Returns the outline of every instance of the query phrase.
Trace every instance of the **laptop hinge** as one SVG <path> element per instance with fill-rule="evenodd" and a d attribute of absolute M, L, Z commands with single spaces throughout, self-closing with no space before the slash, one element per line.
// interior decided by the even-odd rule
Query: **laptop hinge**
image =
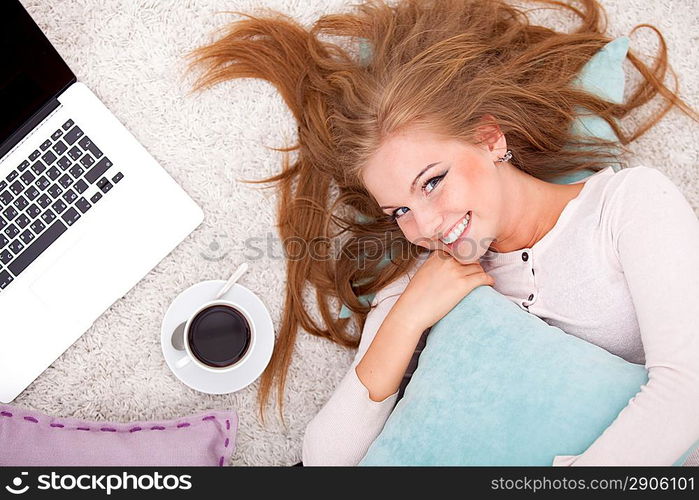
<path fill-rule="evenodd" d="M 53 98 L 41 108 L 15 132 L 0 146 L 0 159 L 1 159 L 21 142 L 38 126 L 61 105 L 57 98 Z"/>

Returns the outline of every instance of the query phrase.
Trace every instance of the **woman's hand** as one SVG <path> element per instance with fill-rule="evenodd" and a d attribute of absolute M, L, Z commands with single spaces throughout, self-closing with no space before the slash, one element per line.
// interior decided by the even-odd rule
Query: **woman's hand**
<path fill-rule="evenodd" d="M 484 271 L 479 263 L 462 264 L 445 251 L 436 249 L 432 253 L 418 269 L 400 297 L 395 304 L 391 314 L 395 312 L 411 325 L 416 325 L 423 330 L 433 325 L 442 318 L 458 303 L 475 288 L 482 285 L 494 285 L 494 279 Z"/>

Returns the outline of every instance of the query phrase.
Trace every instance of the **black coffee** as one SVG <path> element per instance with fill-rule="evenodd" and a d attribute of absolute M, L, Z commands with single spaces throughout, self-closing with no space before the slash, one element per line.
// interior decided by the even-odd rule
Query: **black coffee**
<path fill-rule="evenodd" d="M 222 305 L 214 305 L 200 311 L 193 319 L 190 326 L 188 336 L 188 342 L 194 356 L 204 364 L 214 367 L 227 367 L 237 362 L 244 356 L 251 342 L 251 328 L 243 314 L 233 307 Z"/>

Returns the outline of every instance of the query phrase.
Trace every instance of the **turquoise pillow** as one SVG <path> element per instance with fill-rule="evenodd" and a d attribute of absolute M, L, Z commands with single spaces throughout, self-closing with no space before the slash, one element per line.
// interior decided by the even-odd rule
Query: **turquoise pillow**
<path fill-rule="evenodd" d="M 611 423 L 648 380 L 644 366 L 628 362 L 595 345 L 566 333 L 535 316 L 527 313 L 489 286 L 480 286 L 475 289 L 432 328 L 412 379 L 380 433 L 359 465 L 467 465 L 500 466 L 551 466 L 555 455 L 577 455 L 583 453 Z M 693 447 L 673 465 L 680 465 L 685 461 Z"/>
<path fill-rule="evenodd" d="M 573 83 L 578 87 L 612 102 L 622 104 L 625 84 L 625 76 L 623 68 L 623 63 L 628 51 L 629 41 L 628 37 L 620 37 L 607 44 L 590 59 L 583 67 Z M 596 137 L 611 141 L 618 140 L 611 127 L 604 119 L 581 108 L 577 107 L 578 117 L 573 123 L 571 127 L 574 134 L 580 137 Z M 551 182 L 562 184 L 567 184 L 584 179 L 595 172 L 589 169 L 556 177 Z M 619 170 L 620 164 L 612 165 L 615 172 Z"/>
<path fill-rule="evenodd" d="M 622 65 L 628 51 L 629 39 L 625 37 L 620 37 L 608 43 L 587 62 L 574 82 L 579 87 L 616 103 L 622 103 L 625 83 L 625 77 Z M 572 123 L 572 130 L 581 137 L 593 136 L 609 140 L 617 140 L 613 130 L 604 119 L 579 108 L 579 117 Z M 572 174 L 568 174 L 554 178 L 551 182 L 562 184 L 567 184 L 581 180 L 595 172 L 591 170 L 584 170 Z M 359 47 L 360 63 L 366 65 L 371 55 L 371 48 L 366 41 L 362 40 Z M 358 296 L 359 301 L 370 306 L 376 293 Z M 343 303 L 338 318 L 347 318 L 351 317 L 351 312 Z M 391 260 L 387 252 L 379 268 L 384 266 Z M 362 223 L 366 218 L 360 214 L 357 220 Z M 616 172 L 621 166 L 617 164 L 612 167 Z M 358 285 L 364 284 L 358 281 Z"/>

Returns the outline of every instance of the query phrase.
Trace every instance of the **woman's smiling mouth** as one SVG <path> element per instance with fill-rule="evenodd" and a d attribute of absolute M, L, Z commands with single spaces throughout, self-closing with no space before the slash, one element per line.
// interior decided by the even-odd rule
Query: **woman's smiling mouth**
<path fill-rule="evenodd" d="M 461 237 L 465 235 L 469 232 L 470 227 L 471 211 L 469 211 L 450 231 L 446 236 L 440 239 L 444 244 L 451 248 L 456 241 Z"/>

